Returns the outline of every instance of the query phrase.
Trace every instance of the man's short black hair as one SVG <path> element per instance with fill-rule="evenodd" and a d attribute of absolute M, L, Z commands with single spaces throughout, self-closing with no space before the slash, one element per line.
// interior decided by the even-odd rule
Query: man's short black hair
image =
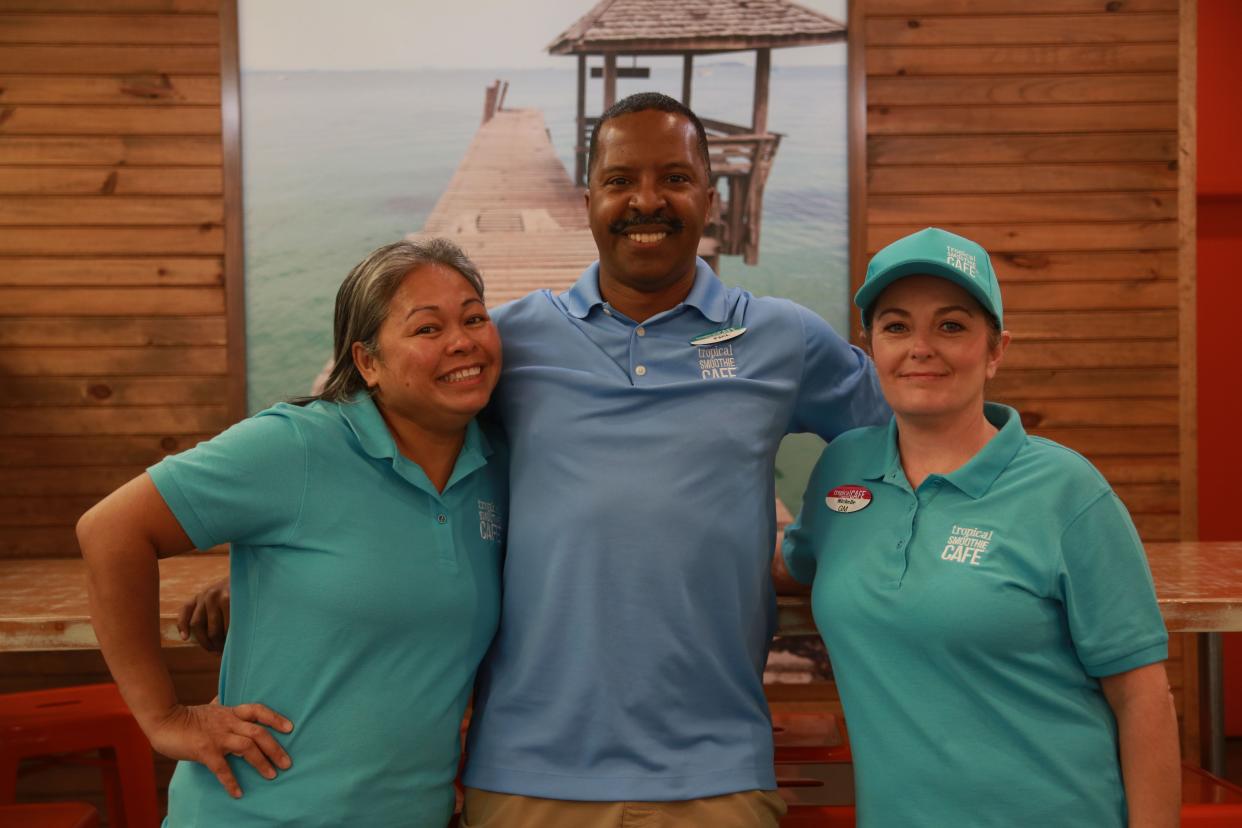
<path fill-rule="evenodd" d="M 601 127 L 610 120 L 624 115 L 653 110 L 676 114 L 688 118 L 696 132 L 699 152 L 710 184 L 711 174 L 711 166 L 706 131 L 700 119 L 685 105 L 673 98 L 657 92 L 643 92 L 631 95 L 617 102 L 607 109 L 593 126 L 589 141 L 587 173 L 589 177 L 597 156 L 597 141 Z"/>

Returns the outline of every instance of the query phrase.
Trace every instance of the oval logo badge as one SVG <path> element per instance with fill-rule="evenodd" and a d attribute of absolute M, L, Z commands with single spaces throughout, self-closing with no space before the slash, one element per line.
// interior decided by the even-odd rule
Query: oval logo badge
<path fill-rule="evenodd" d="M 835 512 L 846 513 L 858 512 L 871 504 L 872 494 L 867 488 L 857 485 L 845 485 L 836 487 L 827 494 L 825 501 L 829 509 Z"/>
<path fill-rule="evenodd" d="M 718 329 L 699 335 L 690 340 L 690 344 L 697 346 L 702 346 L 720 343 L 734 339 L 740 336 L 746 332 L 747 328 L 735 326 Z"/>

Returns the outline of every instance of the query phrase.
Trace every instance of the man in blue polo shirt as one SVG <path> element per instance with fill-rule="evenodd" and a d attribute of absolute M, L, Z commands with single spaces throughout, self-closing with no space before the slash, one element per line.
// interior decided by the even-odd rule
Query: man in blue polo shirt
<path fill-rule="evenodd" d="M 723 284 L 695 253 L 714 200 L 705 135 L 697 118 L 681 104 L 660 94 L 627 97 L 603 115 L 592 136 L 587 207 L 600 257 L 566 293 L 538 292 L 494 312 L 507 352 L 494 404 L 511 446 L 511 504 L 501 629 L 480 675 L 465 776 L 468 791 L 463 827 L 505 828 L 616 825 L 650 818 L 652 825 L 775 826 L 785 808 L 775 794 L 771 729 L 761 675 L 776 619 L 770 568 L 775 530 L 773 459 L 785 433 L 810 431 L 830 440 L 846 429 L 888 420 L 869 361 L 813 313 L 787 300 L 757 297 Z"/>

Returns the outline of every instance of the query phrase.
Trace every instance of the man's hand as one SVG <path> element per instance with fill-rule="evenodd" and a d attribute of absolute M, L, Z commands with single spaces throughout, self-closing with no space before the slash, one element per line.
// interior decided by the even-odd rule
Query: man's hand
<path fill-rule="evenodd" d="M 277 773 L 274 765 L 284 770 L 292 766 L 289 756 L 268 731 L 269 726 L 287 734 L 294 728 L 291 722 L 263 705 L 250 703 L 227 708 L 214 701 L 205 705 L 192 706 L 176 705 L 160 721 L 144 727 L 154 749 L 169 758 L 199 762 L 212 771 L 231 797 L 241 798 L 242 792 L 225 757 L 229 755 L 239 756 L 251 764 L 264 778 L 273 779 Z"/>
<path fill-rule="evenodd" d="M 191 637 L 201 647 L 210 652 L 219 652 L 223 650 L 229 624 L 230 594 L 230 583 L 228 578 L 224 578 L 201 591 L 183 605 L 178 615 L 178 627 L 182 640 L 188 641 Z"/>

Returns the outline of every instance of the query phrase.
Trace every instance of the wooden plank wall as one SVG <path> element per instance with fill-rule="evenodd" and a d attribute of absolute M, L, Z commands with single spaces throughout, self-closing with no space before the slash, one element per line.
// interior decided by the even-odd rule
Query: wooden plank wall
<path fill-rule="evenodd" d="M 226 194 L 231 208 L 231 227 L 240 227 L 236 193 L 226 187 L 227 142 L 222 141 L 222 101 L 236 103 L 236 74 L 227 68 L 236 51 L 235 2 L 215 0 L 0 0 L 0 557 L 76 557 L 73 523 L 93 502 L 164 455 L 186 448 L 243 415 L 244 364 L 240 364 L 240 237 L 226 239 Z M 108 676 L 98 653 L 0 655 L 0 692 L 102 680 Z M 24 798 L 79 796 L 101 802 L 93 770 L 73 769 L 33 775 L 18 790 Z M 171 654 L 177 682 L 186 700 L 204 701 L 213 695 L 217 660 L 194 649 Z"/>
<path fill-rule="evenodd" d="M 71 524 L 89 504 L 155 460 L 227 425 L 230 418 L 228 374 L 220 85 L 220 26 L 216 0 L 0 0 L 0 496 L 0 556 L 49 557 L 77 555 Z"/>
<path fill-rule="evenodd" d="M 1017 407 L 1028 429 L 1082 451 L 1112 481 L 1146 541 L 1177 540 L 1181 531 L 1179 358 L 1178 133 L 1179 3 L 1175 0 L 860 0 L 849 25 L 864 48 L 865 88 L 865 216 L 856 216 L 866 254 L 854 267 L 856 282 L 871 253 L 904 234 L 935 224 L 977 240 L 990 250 L 1003 285 L 1013 343 L 989 396 Z M 1170 669 L 1191 752 L 1197 740 L 1197 660 L 1186 636 L 1175 636 Z"/>

